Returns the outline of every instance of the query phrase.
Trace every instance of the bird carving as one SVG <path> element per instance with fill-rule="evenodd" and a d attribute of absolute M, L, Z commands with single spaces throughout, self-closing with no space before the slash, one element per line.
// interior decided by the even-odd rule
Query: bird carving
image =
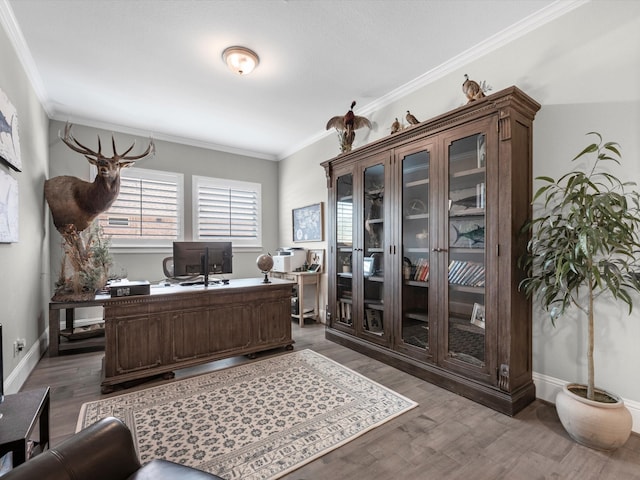
<path fill-rule="evenodd" d="M 417 119 L 413 114 L 411 114 L 409 110 L 407 110 L 406 117 L 407 122 L 411 125 L 415 125 L 419 123 L 420 123 Z"/>
<path fill-rule="evenodd" d="M 370 121 L 366 117 L 355 115 L 352 109 L 356 106 L 356 101 L 353 101 L 349 110 L 345 115 L 332 117 L 327 123 L 326 129 L 334 128 L 338 131 L 340 139 L 341 149 L 342 152 L 347 152 L 351 150 L 352 144 L 355 137 L 355 130 L 365 127 L 372 128 Z"/>
<path fill-rule="evenodd" d="M 475 80 L 470 80 L 467 74 L 464 74 L 465 80 L 462 85 L 462 90 L 469 101 L 466 103 L 470 103 L 481 98 L 485 97 L 484 92 L 480 85 Z"/>
<path fill-rule="evenodd" d="M 391 134 L 397 133 L 397 132 L 401 130 L 401 125 L 397 117 L 396 117 L 394 122 L 392 123 L 391 128 Z"/>

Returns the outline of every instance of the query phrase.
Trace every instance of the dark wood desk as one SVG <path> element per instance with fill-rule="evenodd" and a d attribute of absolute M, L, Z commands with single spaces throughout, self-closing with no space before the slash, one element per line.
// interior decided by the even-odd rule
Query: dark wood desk
<path fill-rule="evenodd" d="M 2 416 L 0 420 L 0 458 L 10 451 L 13 455 L 13 467 L 17 466 L 23 463 L 30 457 L 44 450 L 49 447 L 49 427 L 50 393 L 49 387 L 22 392 L 5 396 L 4 402 L 0 406 L 0 412 Z M 37 445 L 29 456 L 29 441 L 34 441 L 33 434 L 39 424 L 39 437 L 37 437 Z"/>
<path fill-rule="evenodd" d="M 240 355 L 251 355 L 258 352 L 279 347 L 292 348 L 291 321 L 291 293 L 293 281 L 272 279 L 271 283 L 264 284 L 262 278 L 232 279 L 228 285 L 188 286 L 151 287 L 151 294 L 113 298 L 104 295 L 87 302 L 49 303 L 50 355 L 58 355 L 60 348 L 60 309 L 102 306 L 105 325 L 105 351 L 102 387 L 103 393 L 112 392 L 114 385 L 161 374 L 172 374 L 173 370 Z"/>

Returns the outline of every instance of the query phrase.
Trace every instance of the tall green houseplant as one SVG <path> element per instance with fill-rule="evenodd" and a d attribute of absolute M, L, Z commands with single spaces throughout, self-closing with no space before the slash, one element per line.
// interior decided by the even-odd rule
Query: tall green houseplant
<path fill-rule="evenodd" d="M 532 233 L 526 253 L 520 260 L 527 274 L 519 286 L 527 295 L 537 298 L 541 306 L 550 313 L 552 324 L 572 305 L 585 313 L 588 329 L 587 357 L 588 369 L 587 398 L 591 400 L 607 401 L 596 396 L 594 373 L 594 300 L 605 293 L 627 304 L 630 314 L 633 306 L 631 292 L 640 292 L 637 257 L 640 251 L 640 197 L 633 182 L 624 182 L 606 170 L 606 162 L 620 163 L 621 156 L 618 143 L 604 142 L 598 132 L 590 132 L 598 141 L 589 145 L 572 160 L 576 161 L 595 156 L 592 166 L 578 167 L 556 180 L 546 176 L 536 177 L 544 184 L 534 193 L 533 202 L 544 200 L 540 213 L 524 226 L 524 231 Z"/>

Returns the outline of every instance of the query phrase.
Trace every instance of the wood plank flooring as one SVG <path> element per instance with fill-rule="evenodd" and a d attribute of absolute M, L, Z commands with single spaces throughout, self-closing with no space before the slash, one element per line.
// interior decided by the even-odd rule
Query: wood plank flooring
<path fill-rule="evenodd" d="M 418 407 L 375 429 L 284 477 L 285 480 L 312 480 L 326 478 L 333 480 L 412 480 L 435 479 L 488 480 L 504 479 L 515 480 L 543 479 L 612 480 L 640 480 L 640 436 L 634 434 L 623 447 L 612 453 L 594 451 L 572 441 L 561 426 L 553 406 L 538 400 L 512 418 L 501 414 L 346 348 L 324 339 L 324 325 L 310 324 L 301 330 L 294 321 L 293 330 L 296 350 L 310 348 L 418 402 Z M 83 403 L 171 381 L 158 379 L 107 395 L 100 394 L 101 363 L 103 352 L 91 352 L 53 357 L 43 357 L 24 385 L 23 390 L 49 385 L 51 389 L 51 443 L 53 447 L 74 433 L 80 407 Z M 243 356 L 175 372 L 179 378 L 251 361 Z M 284 352 L 278 351 L 259 354 L 258 359 Z"/>

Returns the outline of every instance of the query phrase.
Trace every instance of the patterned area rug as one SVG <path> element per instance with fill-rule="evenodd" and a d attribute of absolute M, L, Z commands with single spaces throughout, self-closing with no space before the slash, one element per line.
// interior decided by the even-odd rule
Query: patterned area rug
<path fill-rule="evenodd" d="M 303 350 L 174 382 L 160 386 L 83 404 L 77 426 L 77 431 L 106 416 L 120 417 L 132 430 L 141 462 L 146 463 L 155 458 L 163 458 L 215 474 L 229 480 L 277 479 L 403 413 L 415 407 L 416 403 L 311 350 Z"/>

